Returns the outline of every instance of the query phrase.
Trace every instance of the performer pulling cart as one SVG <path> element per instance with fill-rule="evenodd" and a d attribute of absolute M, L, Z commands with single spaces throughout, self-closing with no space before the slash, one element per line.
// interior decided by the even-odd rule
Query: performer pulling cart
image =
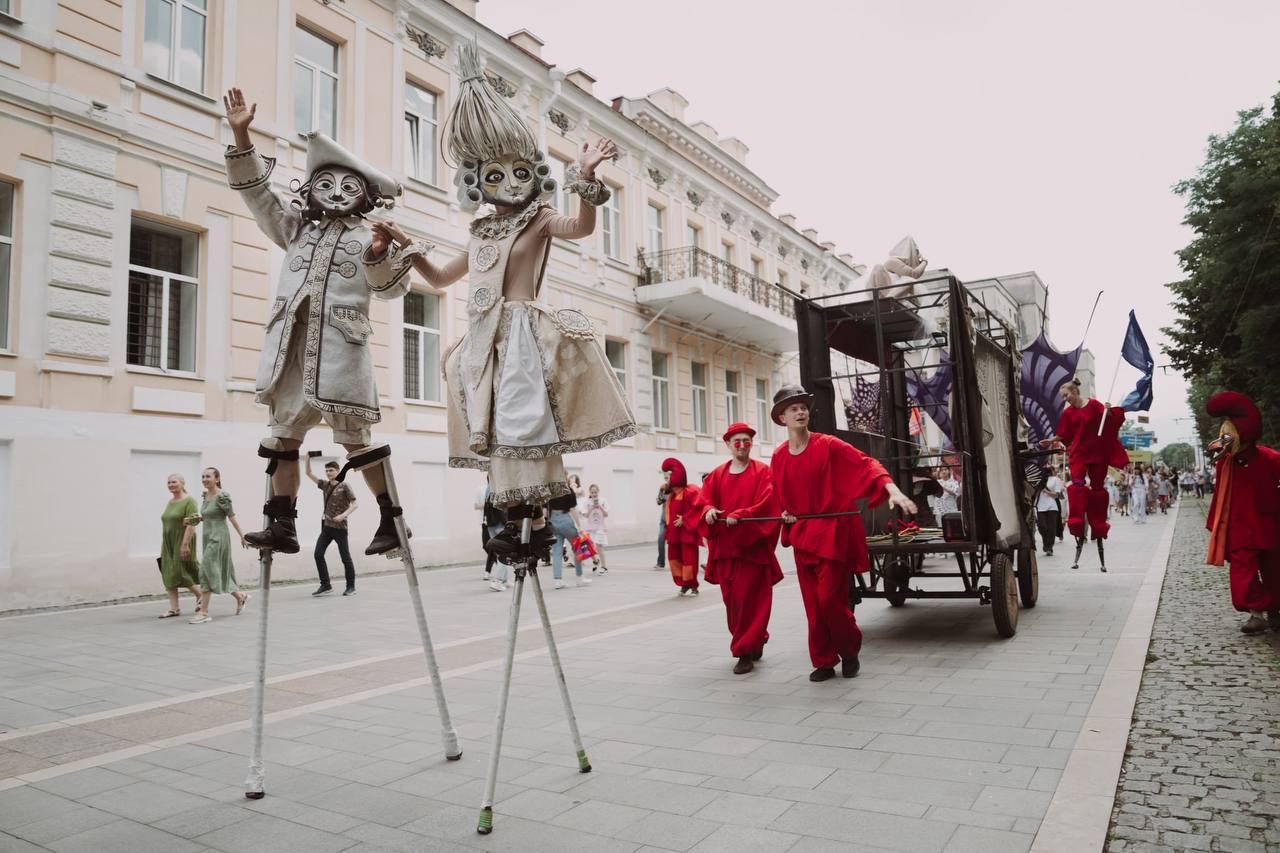
<path fill-rule="evenodd" d="M 1206 563 L 1219 567 L 1229 562 L 1232 604 L 1237 610 L 1251 614 L 1240 630 L 1249 635 L 1263 632 L 1268 628 L 1280 631 L 1280 459 L 1280 452 L 1256 442 L 1261 434 L 1261 414 L 1250 398 L 1236 392 L 1224 391 L 1208 399 L 1205 410 L 1211 415 L 1225 418 L 1218 438 L 1208 446 L 1216 463 L 1216 482 L 1206 523 L 1211 535 Z"/>
<path fill-rule="evenodd" d="M 559 215 L 544 201 L 557 190 L 544 154 L 521 118 L 484 76 L 476 44 L 465 41 L 458 46 L 461 87 L 443 129 L 449 155 L 457 166 L 455 181 L 460 207 L 471 213 L 487 202 L 495 212 L 472 221 L 468 251 L 439 265 L 416 253 L 412 265 L 435 287 L 445 287 L 469 274 L 468 331 L 444 358 L 444 374 L 449 388 L 449 467 L 488 470 L 492 504 L 506 510 L 507 528 L 486 543 L 486 551 L 516 568 L 508 631 L 503 684 L 478 832 L 492 832 L 494 794 L 524 580 L 530 577 L 582 773 L 590 769 L 577 729 L 536 572 L 539 558 L 548 554 L 554 537 L 543 519 L 543 508 L 569 508 L 573 499 L 562 460 L 563 454 L 601 448 L 636 433 L 635 421 L 589 317 L 575 308 L 552 308 L 539 297 L 553 238 L 578 239 L 593 234 L 597 207 L 608 200 L 611 191 L 594 175 L 597 167 L 617 152 L 611 140 L 583 144 L 578 163 L 566 171 L 567 190 L 580 198 L 576 216 Z M 374 226 L 387 239 L 404 246 L 409 240 L 391 222 Z"/>
<path fill-rule="evenodd" d="M 381 420 L 371 350 L 370 296 L 388 300 L 407 293 L 411 258 L 428 250 L 424 244 L 393 245 L 387 235 L 366 223 L 365 215 L 380 207 L 390 207 L 401 192 L 399 183 L 360 160 L 323 134 L 309 133 L 305 181 L 293 187 L 301 198 L 289 202 L 270 185 L 275 159 L 256 152 L 249 133 L 257 104 L 247 105 L 241 90 L 232 88 L 223 99 L 234 140 L 225 155 L 230 187 L 239 191 L 264 234 L 286 253 L 269 315 L 256 384 L 256 400 L 269 406 L 270 436 L 261 442 L 257 455 L 268 459 L 264 530 L 247 534 L 245 540 L 260 551 L 262 565 L 258 665 L 253 703 L 252 750 L 246 796 L 255 800 L 265 795 L 261 750 L 270 575 L 273 552 L 297 554 L 296 501 L 300 480 L 298 449 L 310 428 L 326 423 L 349 453 L 339 481 L 351 467 L 361 471 L 381 510 L 380 524 L 365 554 L 402 558 L 439 712 L 446 755 L 452 761 L 462 756 L 441 685 L 390 463 L 390 446 L 371 444 L 371 425 Z"/>
<path fill-rule="evenodd" d="M 1058 424 L 1057 435 L 1039 442 L 1044 449 L 1057 444 L 1066 445 L 1068 455 L 1069 483 L 1067 487 L 1068 509 L 1067 527 L 1077 544 L 1072 568 L 1077 569 L 1087 535 L 1096 542 L 1102 572 L 1106 573 L 1104 544 L 1110 528 L 1107 516 L 1109 500 L 1105 485 L 1108 466 L 1123 469 L 1128 465 L 1128 454 L 1118 440 L 1118 433 L 1124 421 L 1124 407 L 1106 406 L 1096 399 L 1085 400 L 1080 391 L 1080 380 L 1074 378 L 1062 386 L 1060 393 L 1066 405 Z"/>

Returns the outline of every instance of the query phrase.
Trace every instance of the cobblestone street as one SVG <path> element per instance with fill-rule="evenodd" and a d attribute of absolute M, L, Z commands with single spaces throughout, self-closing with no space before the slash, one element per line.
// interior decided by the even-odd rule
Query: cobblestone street
<path fill-rule="evenodd" d="M 1108 849 L 1114 853 L 1160 850 L 1238 851 L 1242 853 L 1280 852 L 1280 656 L 1280 635 L 1245 636 L 1237 630 L 1244 618 L 1230 606 L 1227 570 L 1204 566 L 1207 538 L 1203 522 L 1208 503 L 1188 500 L 1182 505 L 1114 807 Z"/>

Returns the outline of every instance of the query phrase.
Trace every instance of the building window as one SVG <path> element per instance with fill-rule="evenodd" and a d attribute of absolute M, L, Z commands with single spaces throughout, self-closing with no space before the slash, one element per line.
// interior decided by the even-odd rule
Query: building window
<path fill-rule="evenodd" d="M 296 30 L 296 49 L 294 71 L 294 123 L 296 132 L 303 133 L 318 130 L 336 139 L 337 135 L 337 122 L 336 107 L 338 88 L 338 45 L 300 26 Z"/>
<path fill-rule="evenodd" d="M 13 232 L 15 187 L 11 184 L 0 181 L 0 350 L 9 349 L 9 317 L 10 287 L 13 245 Z"/>
<path fill-rule="evenodd" d="M 653 404 L 653 424 L 656 429 L 670 430 L 669 370 L 669 354 L 654 351 L 651 355 L 651 365 Z"/>
<path fill-rule="evenodd" d="M 610 187 L 611 193 L 609 200 L 603 205 L 602 229 L 603 245 L 605 254 L 609 257 L 619 261 L 622 257 L 622 220 L 621 189 L 616 187 Z"/>
<path fill-rule="evenodd" d="M 691 223 L 686 224 L 686 237 L 685 241 L 687 247 L 696 248 L 701 248 L 701 232 L 699 228 Z"/>
<path fill-rule="evenodd" d="M 727 264 L 732 265 L 734 258 L 734 246 L 730 243 L 722 243 L 721 252 L 721 259 Z"/>
<path fill-rule="evenodd" d="M 777 273 L 777 282 L 780 287 L 784 288 L 788 288 L 788 277 L 786 272 L 780 269 Z"/>
<path fill-rule="evenodd" d="M 605 346 L 607 358 L 620 384 L 625 391 L 627 387 L 626 374 L 626 351 L 624 342 L 606 338 Z"/>
<path fill-rule="evenodd" d="M 662 252 L 664 248 L 663 213 L 663 208 L 649 202 L 648 208 L 647 235 L 647 249 L 650 254 L 656 254 Z"/>
<path fill-rule="evenodd" d="M 203 91 L 207 24 L 207 0 L 146 0 L 144 28 L 144 64 L 147 72 L 195 91 Z M 0 11 L 9 11 L 7 2 Z"/>
<path fill-rule="evenodd" d="M 196 360 L 198 280 L 197 235 L 136 220 L 131 225 L 128 276 L 128 310 L 126 340 L 127 364 L 168 371 L 196 373 Z"/>
<path fill-rule="evenodd" d="M 770 415 L 771 405 L 768 393 L 768 383 L 766 379 L 756 378 L 755 383 L 757 430 L 763 435 L 769 435 L 769 426 L 772 422 Z"/>
<path fill-rule="evenodd" d="M 557 156 L 552 155 L 547 159 L 551 170 L 550 177 L 556 181 L 556 189 L 552 201 L 556 209 L 562 213 L 567 213 L 568 205 L 570 194 L 566 185 L 566 178 L 567 170 L 570 164 Z"/>
<path fill-rule="evenodd" d="M 409 400 L 432 402 L 441 402 L 440 381 L 441 324 L 440 320 L 441 302 L 438 295 L 412 291 L 403 298 L 403 345 L 404 397 Z"/>
<path fill-rule="evenodd" d="M 707 367 L 705 363 L 691 362 L 691 385 L 694 433 L 705 434 L 709 432 L 708 425 L 707 388 Z"/>
<path fill-rule="evenodd" d="M 725 371 L 725 378 L 727 423 L 731 424 L 740 421 L 739 389 L 740 383 L 740 374 L 735 371 Z"/>
<path fill-rule="evenodd" d="M 437 184 L 437 94 L 406 80 L 405 93 L 405 172 L 411 177 L 432 184 Z"/>
<path fill-rule="evenodd" d="M 751 259 L 751 275 L 757 279 L 763 279 L 763 263 L 761 259 L 753 256 Z"/>

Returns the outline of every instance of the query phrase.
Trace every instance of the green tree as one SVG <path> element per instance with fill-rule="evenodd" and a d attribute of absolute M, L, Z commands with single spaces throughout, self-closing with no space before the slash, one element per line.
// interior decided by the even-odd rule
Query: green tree
<path fill-rule="evenodd" d="M 1164 447 L 1155 457 L 1171 468 L 1182 470 L 1194 468 L 1196 455 L 1195 450 L 1189 443 L 1177 442 Z"/>
<path fill-rule="evenodd" d="M 1175 191 L 1186 199 L 1187 212 L 1183 222 L 1195 232 L 1193 240 L 1177 254 L 1186 278 L 1169 284 L 1179 317 L 1176 324 L 1163 330 L 1171 343 L 1164 347 L 1173 364 L 1191 379 L 1189 398 L 1202 439 L 1210 439 L 1217 425 L 1204 414 L 1203 403 L 1216 390 L 1231 389 L 1249 395 L 1258 405 L 1263 417 L 1263 441 L 1274 444 L 1280 436 L 1280 372 L 1274 368 L 1280 340 L 1280 180 L 1280 92 L 1273 98 L 1269 114 L 1262 106 L 1240 112 L 1235 127 L 1225 136 L 1210 136 L 1206 158 L 1196 176 L 1176 184 Z"/>

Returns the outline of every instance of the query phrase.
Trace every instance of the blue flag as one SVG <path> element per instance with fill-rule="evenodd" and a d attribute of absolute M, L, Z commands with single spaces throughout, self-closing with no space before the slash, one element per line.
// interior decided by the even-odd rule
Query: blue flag
<path fill-rule="evenodd" d="M 1033 448 L 1038 441 L 1054 436 L 1064 405 L 1059 393 L 1062 385 L 1074 375 L 1083 344 L 1066 353 L 1055 350 L 1042 331 L 1034 343 L 1023 349 L 1021 358 L 1020 395 L 1021 408 L 1030 428 L 1029 440 Z"/>
<path fill-rule="evenodd" d="M 1126 396 L 1120 404 L 1127 411 L 1149 411 L 1153 401 L 1152 385 L 1154 368 L 1154 362 L 1148 345 L 1137 321 L 1135 313 L 1132 309 L 1129 314 L 1129 322 L 1121 353 L 1123 360 L 1144 373 L 1138 381 L 1135 389 Z"/>

